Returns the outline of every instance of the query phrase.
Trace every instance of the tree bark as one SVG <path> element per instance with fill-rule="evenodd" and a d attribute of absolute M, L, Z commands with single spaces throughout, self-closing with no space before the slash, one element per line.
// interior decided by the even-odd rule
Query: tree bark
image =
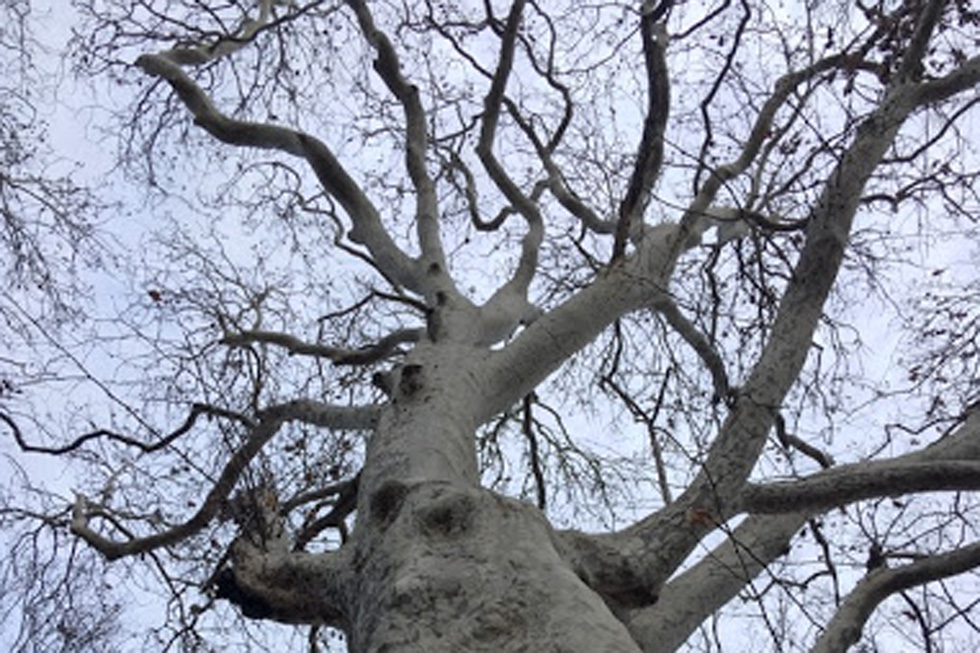
<path fill-rule="evenodd" d="M 352 543 L 355 577 L 349 590 L 348 634 L 352 651 L 639 651 L 638 646 L 598 593 L 581 580 L 563 555 L 550 524 L 536 507 L 480 489 L 473 435 L 487 400 L 481 398 L 483 356 L 470 347 L 424 343 L 396 373 L 392 399 L 370 443 L 361 486 L 357 526 Z"/>
<path fill-rule="evenodd" d="M 376 496 L 372 522 L 359 525 L 355 563 L 358 581 L 351 598 L 353 610 L 347 627 L 351 651 L 420 651 L 430 652 L 487 651 L 580 651 L 632 652 L 641 650 L 601 598 L 578 578 L 556 549 L 550 526 L 535 507 L 476 488 L 424 480 L 411 486 L 389 486 L 381 498 Z"/>

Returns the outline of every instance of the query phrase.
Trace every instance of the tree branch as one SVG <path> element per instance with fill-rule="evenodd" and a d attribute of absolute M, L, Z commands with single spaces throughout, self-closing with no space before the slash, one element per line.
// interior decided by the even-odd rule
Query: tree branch
<path fill-rule="evenodd" d="M 773 513 L 801 510 L 820 510 L 874 497 L 893 496 L 918 492 L 972 490 L 980 488 L 980 413 L 973 410 L 953 432 L 926 448 L 887 460 L 872 461 L 842 465 L 816 473 L 804 479 L 766 484 L 747 484 L 740 493 L 739 502 L 746 512 Z"/>
<path fill-rule="evenodd" d="M 126 541 L 114 541 L 98 533 L 89 526 L 90 511 L 92 507 L 84 495 L 77 495 L 72 514 L 71 531 L 101 553 L 109 560 L 151 551 L 160 547 L 176 543 L 198 532 L 217 515 L 222 504 L 227 498 L 247 465 L 279 430 L 284 420 L 278 411 L 270 411 L 259 419 L 246 440 L 232 455 L 196 513 L 185 522 L 159 533 Z"/>
<path fill-rule="evenodd" d="M 490 88 L 484 100 L 484 112 L 476 152 L 492 180 L 505 197 L 526 219 L 532 232 L 541 228 L 541 217 L 537 207 L 518 187 L 511 179 L 493 153 L 493 145 L 504 99 L 507 82 L 513 65 L 515 46 L 525 0 L 515 0 L 511 7 L 503 33 L 498 64 L 493 77 Z"/>
<path fill-rule="evenodd" d="M 980 56 L 974 56 L 943 77 L 918 84 L 916 92 L 918 104 L 922 105 L 940 102 L 980 84 Z"/>
<path fill-rule="evenodd" d="M 659 11 L 641 14 L 640 31 L 647 77 L 648 106 L 636 159 L 627 191 L 620 205 L 611 259 L 616 260 L 624 255 L 627 242 L 635 229 L 642 221 L 652 187 L 659 174 L 663 159 L 665 129 L 669 113 L 669 81 L 666 59 L 667 36 L 665 23 L 657 22 Z M 661 2 L 662 6 L 670 7 L 671 2 Z"/>
<path fill-rule="evenodd" d="M 389 38 L 375 24 L 366 2 L 362 0 L 348 0 L 347 4 L 352 7 L 365 37 L 378 54 L 373 67 L 402 106 L 406 121 L 405 161 L 408 172 L 416 191 L 416 218 L 418 237 L 427 268 L 433 263 L 437 263 L 443 272 L 441 276 L 444 282 L 449 279 L 445 274 L 445 257 L 438 227 L 438 201 L 434 184 L 427 170 L 425 159 L 428 140 L 425 112 L 419 97 L 418 88 L 405 80 L 401 73 L 398 55 Z"/>
<path fill-rule="evenodd" d="M 239 347 L 258 342 L 278 345 L 284 348 L 292 354 L 304 355 L 327 359 L 338 365 L 366 365 L 383 360 L 393 352 L 399 344 L 419 342 L 423 332 L 421 329 L 400 329 L 382 338 L 372 345 L 354 349 L 333 347 L 314 343 L 308 343 L 286 333 L 259 330 L 253 330 L 227 334 L 221 339 L 221 343 L 234 347 Z"/>
<path fill-rule="evenodd" d="M 199 66 L 234 53 L 244 47 L 255 38 L 259 31 L 268 25 L 272 6 L 276 0 L 258 0 L 259 14 L 257 18 L 244 17 L 236 30 L 229 35 L 220 37 L 212 44 L 207 44 L 200 43 L 174 48 L 160 52 L 159 55 L 176 64 L 180 65 Z"/>
<path fill-rule="evenodd" d="M 827 469 L 833 467 L 835 463 L 833 459 L 830 455 L 793 434 L 787 432 L 784 418 L 778 411 L 774 418 L 774 424 L 778 440 L 786 450 L 794 449 L 799 451 L 819 464 L 822 468 Z"/>
<path fill-rule="evenodd" d="M 769 564 L 787 553 L 791 538 L 806 524 L 809 513 L 793 513 L 779 516 L 750 516 L 732 532 L 724 542 L 706 555 L 703 559 L 664 586 L 656 603 L 633 611 L 624 620 L 631 634 L 645 650 L 675 650 L 709 617 L 735 597 Z"/>
<path fill-rule="evenodd" d="M 894 496 L 919 492 L 973 490 L 980 489 L 980 461 L 904 462 L 897 460 L 842 465 L 797 481 L 747 485 L 742 493 L 742 504 L 747 512 L 774 513 L 805 509 L 823 509 L 881 496 Z"/>
<path fill-rule="evenodd" d="M 259 14 L 256 18 L 245 17 L 231 34 L 220 37 L 210 44 L 199 43 L 178 47 L 157 53 L 178 65 L 191 66 L 199 66 L 233 54 L 255 40 L 260 33 L 293 20 L 324 4 L 324 0 L 314 0 L 281 17 L 272 19 L 271 14 L 272 5 L 285 4 L 279 0 L 258 0 Z"/>
<path fill-rule="evenodd" d="M 215 577 L 215 597 L 227 599 L 238 606 L 244 616 L 255 619 L 271 619 L 282 623 L 342 627 L 346 618 L 341 607 L 345 605 L 344 590 L 350 580 L 351 561 L 348 556 L 338 552 L 315 554 L 300 552 L 266 551 L 240 538 L 232 546 L 232 566 L 219 571 Z"/>
<path fill-rule="evenodd" d="M 265 445 L 274 437 L 285 422 L 296 421 L 329 428 L 354 430 L 372 428 L 377 421 L 379 411 L 366 408 L 338 407 L 307 400 L 298 400 L 274 406 L 262 411 L 250 428 L 245 442 L 236 449 L 226 463 L 196 513 L 186 521 L 165 531 L 144 537 L 121 541 L 112 540 L 93 530 L 89 524 L 90 515 L 107 511 L 106 509 L 90 505 L 86 497 L 78 494 L 72 513 L 71 530 L 110 560 L 146 552 L 176 543 L 198 532 L 216 517 L 245 469 Z"/>
<path fill-rule="evenodd" d="M 509 333 L 523 316 L 528 315 L 527 290 L 536 271 L 539 251 L 544 235 L 544 227 L 542 218 L 535 202 L 524 194 L 508 175 L 493 153 L 493 145 L 502 107 L 505 103 L 505 92 L 508 79 L 513 65 L 515 46 L 522 17 L 525 0 L 515 0 L 511 7 L 503 33 L 498 64 L 484 102 L 484 110 L 479 138 L 476 148 L 477 154 L 492 180 L 505 197 L 527 221 L 528 231 L 522 240 L 521 258 L 512 278 L 494 293 L 481 312 L 481 321 L 496 320 L 491 313 L 506 314 L 510 323 L 505 330 Z M 499 328 L 480 339 L 484 345 L 493 337 L 494 342 L 499 341 Z"/>
<path fill-rule="evenodd" d="M 635 253 L 625 259 L 622 265 L 612 267 L 560 305 L 540 317 L 502 350 L 493 354 L 487 377 L 493 389 L 488 404 L 496 412 L 504 410 L 528 393 L 549 374 L 624 314 L 656 303 L 666 288 L 681 248 L 674 246 L 678 227 L 669 223 L 652 228 L 638 245 Z"/>
<path fill-rule="evenodd" d="M 382 224 L 377 210 L 361 189 L 323 142 L 306 133 L 265 123 L 256 123 L 229 118 L 217 109 L 208 95 L 176 64 L 166 57 L 158 54 L 144 54 L 137 59 L 136 65 L 148 74 L 166 80 L 194 117 L 195 122 L 218 140 L 233 145 L 276 150 L 305 159 L 316 174 L 324 188 L 343 206 L 353 223 L 350 237 L 354 242 L 365 245 L 371 253 L 377 266 L 387 277 L 419 293 L 423 292 L 422 278 L 417 262 L 409 258 L 393 241 Z"/>
<path fill-rule="evenodd" d="M 298 399 L 282 404 L 280 409 L 284 415 L 283 420 L 289 422 L 294 421 L 338 431 L 369 431 L 374 429 L 377 424 L 382 409 L 382 405 L 342 406 L 306 399 Z"/>
<path fill-rule="evenodd" d="M 511 116 L 530 141 L 547 175 L 547 188 L 563 207 L 574 217 L 581 221 L 586 228 L 598 234 L 614 233 L 617 222 L 603 219 L 580 197 L 568 188 L 565 178 L 551 155 L 557 143 L 554 137 L 549 143 L 542 142 L 531 123 L 522 115 L 517 104 L 505 96 L 503 100 Z M 556 139 L 570 120 L 570 116 L 566 115 L 561 126 L 556 134 Z M 499 227 L 506 215 L 502 212 L 492 224 Z M 563 95 L 568 92 L 563 90 Z"/>
<path fill-rule="evenodd" d="M 713 126 L 709 110 L 713 101 L 735 62 L 735 57 L 741 45 L 743 36 L 752 14 L 751 8 L 746 0 L 741 0 L 742 15 L 731 39 L 731 45 L 726 53 L 724 61 L 713 81 L 709 90 L 700 103 L 699 108 L 704 129 L 704 136 L 698 154 L 696 163 L 697 167 L 693 181 L 695 195 L 699 192 L 701 176 L 708 167 L 706 161 L 709 150 L 714 141 Z M 729 2 L 725 2 L 724 9 L 728 6 Z M 719 9 L 714 16 L 722 11 Z"/>
<path fill-rule="evenodd" d="M 334 503 L 327 514 L 307 522 L 300 527 L 295 536 L 294 549 L 298 551 L 302 549 L 323 531 L 328 528 L 340 528 L 342 535 L 346 532 L 344 524 L 347 517 L 355 511 L 357 502 L 359 486 L 359 475 L 349 481 L 331 487 L 336 497 Z"/>
<path fill-rule="evenodd" d="M 654 309 L 663 315 L 668 324 L 691 346 L 707 368 L 713 380 L 715 400 L 729 402 L 730 385 L 723 361 L 715 348 L 701 332 L 682 314 L 674 301 L 666 294 L 654 303 Z"/>
<path fill-rule="evenodd" d="M 864 577 L 846 598 L 824 630 L 813 648 L 811 653 L 842 653 L 859 640 L 864 625 L 876 607 L 889 596 L 906 589 L 959 574 L 980 566 L 980 544 L 972 544 L 947 553 L 927 557 L 897 568 L 879 567 Z"/>
<path fill-rule="evenodd" d="M 164 448 L 191 430 L 200 416 L 217 417 L 237 421 L 250 428 L 254 427 L 252 420 L 246 416 L 233 411 L 205 404 L 195 403 L 183 424 L 169 434 L 152 443 L 146 443 L 140 440 L 105 429 L 100 429 L 81 435 L 68 444 L 57 447 L 49 447 L 34 445 L 27 442 L 14 419 L 5 413 L 0 413 L 0 420 L 8 425 L 19 448 L 24 452 L 60 455 L 74 451 L 89 440 L 103 438 L 137 448 L 146 453 L 151 453 Z"/>
<path fill-rule="evenodd" d="M 898 83 L 921 80 L 924 69 L 923 61 L 927 54 L 931 38 L 942 16 L 943 11 L 947 3 L 946 0 L 927 0 L 917 16 L 913 32 L 908 45 L 904 49 L 899 69 L 896 76 Z"/>

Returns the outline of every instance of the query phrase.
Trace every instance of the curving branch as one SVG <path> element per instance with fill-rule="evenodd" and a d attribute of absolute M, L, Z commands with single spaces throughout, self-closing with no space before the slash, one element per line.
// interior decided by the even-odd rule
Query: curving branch
<path fill-rule="evenodd" d="M 687 342 L 704 363 L 712 377 L 715 400 L 728 402 L 730 398 L 730 387 L 726 370 L 720 355 L 711 343 L 681 312 L 674 301 L 665 294 L 653 303 L 654 309 L 660 313 L 671 327 Z"/>
<path fill-rule="evenodd" d="M 101 553 L 109 560 L 151 551 L 158 548 L 176 543 L 198 532 L 217 516 L 222 505 L 228 497 L 247 465 L 279 430 L 284 421 L 281 410 L 272 410 L 263 415 L 251 430 L 246 440 L 231 456 L 195 514 L 186 521 L 169 529 L 149 536 L 120 541 L 109 539 L 91 528 L 89 521 L 91 514 L 101 514 L 105 509 L 90 505 L 85 495 L 78 494 L 72 511 L 71 531 Z"/>
<path fill-rule="evenodd" d="M 427 267 L 436 262 L 443 272 L 441 276 L 445 282 L 445 256 L 439 232 L 438 213 L 438 201 L 435 186 L 426 166 L 426 152 L 429 140 L 425 112 L 419 97 L 418 88 L 406 80 L 401 73 L 398 55 L 388 36 L 376 26 L 366 2 L 362 0 L 348 0 L 347 4 L 353 9 L 363 34 L 378 55 L 374 65 L 375 70 L 402 106 L 406 121 L 405 160 L 407 170 L 415 188 L 417 230 L 420 244 Z"/>
<path fill-rule="evenodd" d="M 627 191 L 620 205 L 611 259 L 617 260 L 625 254 L 626 244 L 643 219 L 643 214 L 648 204 L 652 187 L 659 175 L 663 159 L 665 129 L 669 113 L 669 81 L 666 60 L 667 35 L 665 22 L 658 22 L 660 15 L 669 9 L 671 2 L 663 0 L 657 10 L 642 13 L 640 20 L 640 31 L 647 79 L 648 105 L 641 138 Z"/>
<path fill-rule="evenodd" d="M 878 107 L 864 124 L 828 178 L 812 211 L 804 245 L 782 299 L 767 342 L 757 362 L 739 394 L 735 416 L 723 428 L 711 449 L 705 471 L 691 489 L 692 494 L 703 493 L 701 502 L 710 496 L 721 497 L 723 502 L 733 499 L 754 464 L 773 422 L 773 409 L 778 407 L 804 364 L 813 334 L 823 313 L 823 306 L 836 278 L 865 185 L 914 107 L 900 89 L 888 92 Z"/>
<path fill-rule="evenodd" d="M 564 175 L 552 157 L 554 142 L 544 143 L 531 124 L 521 113 L 518 106 L 510 98 L 503 98 L 509 114 L 531 143 L 547 175 L 546 186 L 562 207 L 582 223 L 584 227 L 597 234 L 610 234 L 615 232 L 617 222 L 603 218 L 579 196 L 568 187 Z M 492 223 L 483 223 L 483 229 L 487 231 L 489 227 L 498 228 L 506 217 L 507 213 L 501 213 Z"/>
<path fill-rule="evenodd" d="M 9 427 L 20 450 L 29 453 L 42 453 L 54 455 L 62 455 L 77 449 L 90 440 L 102 438 L 137 448 L 147 454 L 163 449 L 191 430 L 201 415 L 237 421 L 249 428 L 255 427 L 253 421 L 245 415 L 236 412 L 202 403 L 194 403 L 184 423 L 167 435 L 154 442 L 147 443 L 132 437 L 104 429 L 98 429 L 82 435 L 66 445 L 49 447 L 30 444 L 24 437 L 15 420 L 7 414 L 0 412 L 0 419 Z"/>
<path fill-rule="evenodd" d="M 494 183 L 510 203 L 527 220 L 531 230 L 540 229 L 541 217 L 537 206 L 520 189 L 497 159 L 493 151 L 493 146 L 502 108 L 504 104 L 506 87 L 513 66 L 515 46 L 525 4 L 524 0 L 514 0 L 502 33 L 499 60 L 492 79 L 491 85 L 484 100 L 484 110 L 476 151 L 481 162 Z"/>
<path fill-rule="evenodd" d="M 327 359 L 338 365 L 368 365 L 383 360 L 393 353 L 400 344 L 419 342 L 423 334 L 423 329 L 399 329 L 380 339 L 374 344 L 358 348 L 343 348 L 305 342 L 289 334 L 262 330 L 252 330 L 225 334 L 220 343 L 233 347 L 242 347 L 254 343 L 274 344 L 285 348 L 290 354 L 303 355 Z"/>
<path fill-rule="evenodd" d="M 305 159 L 317 176 L 324 189 L 341 204 L 354 225 L 350 235 L 351 240 L 368 248 L 378 268 L 391 280 L 419 293 L 423 292 L 423 278 L 418 263 L 406 255 L 395 243 L 384 227 L 376 208 L 328 147 L 320 140 L 303 132 L 266 123 L 257 123 L 230 118 L 217 109 L 205 91 L 174 62 L 161 54 L 144 54 L 137 59 L 136 65 L 148 74 L 166 80 L 193 116 L 196 123 L 217 139 L 231 145 L 275 150 Z"/>
<path fill-rule="evenodd" d="M 148 536 L 119 541 L 108 538 L 93 529 L 89 523 L 90 517 L 97 515 L 112 515 L 106 509 L 89 503 L 84 495 L 78 494 L 72 511 L 71 530 L 110 560 L 146 552 L 176 543 L 199 532 L 218 515 L 244 470 L 266 444 L 277 434 L 284 423 L 294 421 L 330 428 L 355 430 L 374 428 L 381 410 L 370 407 L 356 408 L 336 406 L 308 400 L 297 400 L 273 406 L 261 412 L 251 425 L 246 439 L 234 452 L 226 463 L 197 511 L 186 521 L 164 531 Z"/>
<path fill-rule="evenodd" d="M 891 595 L 916 586 L 957 575 L 980 566 L 980 542 L 945 553 L 927 557 L 896 568 L 878 567 L 863 578 L 846 598 L 824 630 L 813 648 L 811 653 L 843 653 L 860 639 L 862 628 L 876 607 Z"/>
<path fill-rule="evenodd" d="M 819 464 L 822 468 L 827 469 L 833 467 L 835 463 L 834 458 L 825 452 L 786 430 L 785 420 L 781 414 L 777 412 L 774 418 L 774 424 L 778 441 L 786 450 L 795 449 Z"/>

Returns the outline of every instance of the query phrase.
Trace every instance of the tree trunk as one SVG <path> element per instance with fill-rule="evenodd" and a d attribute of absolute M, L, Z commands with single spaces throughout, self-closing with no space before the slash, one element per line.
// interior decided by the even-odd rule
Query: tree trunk
<path fill-rule="evenodd" d="M 356 582 L 348 601 L 348 634 L 352 651 L 636 651 L 640 650 L 601 598 L 580 579 L 556 548 L 553 530 L 536 507 L 480 489 L 473 436 L 484 403 L 479 369 L 487 353 L 448 344 L 422 345 L 392 377 L 392 400 L 371 442 L 361 484 L 359 516 L 352 543 Z"/>
<path fill-rule="evenodd" d="M 424 481 L 410 486 L 390 483 L 381 490 L 382 497 L 375 499 L 374 519 L 358 532 L 355 568 L 359 581 L 351 601 L 353 609 L 348 633 L 351 651 L 423 651 L 427 652 L 492 651 L 640 651 L 623 626 L 594 591 L 584 584 L 557 552 L 550 527 L 535 507 L 476 488 Z"/>

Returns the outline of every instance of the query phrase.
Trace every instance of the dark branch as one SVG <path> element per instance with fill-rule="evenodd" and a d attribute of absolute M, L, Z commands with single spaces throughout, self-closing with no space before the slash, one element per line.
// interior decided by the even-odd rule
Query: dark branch
<path fill-rule="evenodd" d="M 641 17 L 640 28 L 647 78 L 648 105 L 642 134 L 633 171 L 626 194 L 620 205 L 612 256 L 613 261 L 622 257 L 632 230 L 639 222 L 648 203 L 650 191 L 659 174 L 662 165 L 664 146 L 664 134 L 669 113 L 669 82 L 666 61 L 667 34 L 665 23 L 657 23 L 657 17 L 663 12 L 656 10 Z M 662 2 L 660 7 L 669 6 L 668 2 Z"/>
<path fill-rule="evenodd" d="M 24 452 L 60 455 L 74 451 L 90 440 L 103 438 L 129 446 L 135 447 L 146 453 L 150 453 L 163 449 L 191 430 L 200 416 L 217 417 L 237 421 L 249 428 L 255 427 L 253 421 L 246 416 L 236 412 L 205 404 L 195 403 L 184 422 L 176 429 L 169 434 L 152 443 L 147 443 L 132 437 L 116 433 L 107 429 L 99 429 L 83 434 L 68 444 L 56 447 L 34 445 L 27 442 L 15 420 L 5 413 L 0 413 L 0 420 L 8 425 L 19 448 Z"/>

